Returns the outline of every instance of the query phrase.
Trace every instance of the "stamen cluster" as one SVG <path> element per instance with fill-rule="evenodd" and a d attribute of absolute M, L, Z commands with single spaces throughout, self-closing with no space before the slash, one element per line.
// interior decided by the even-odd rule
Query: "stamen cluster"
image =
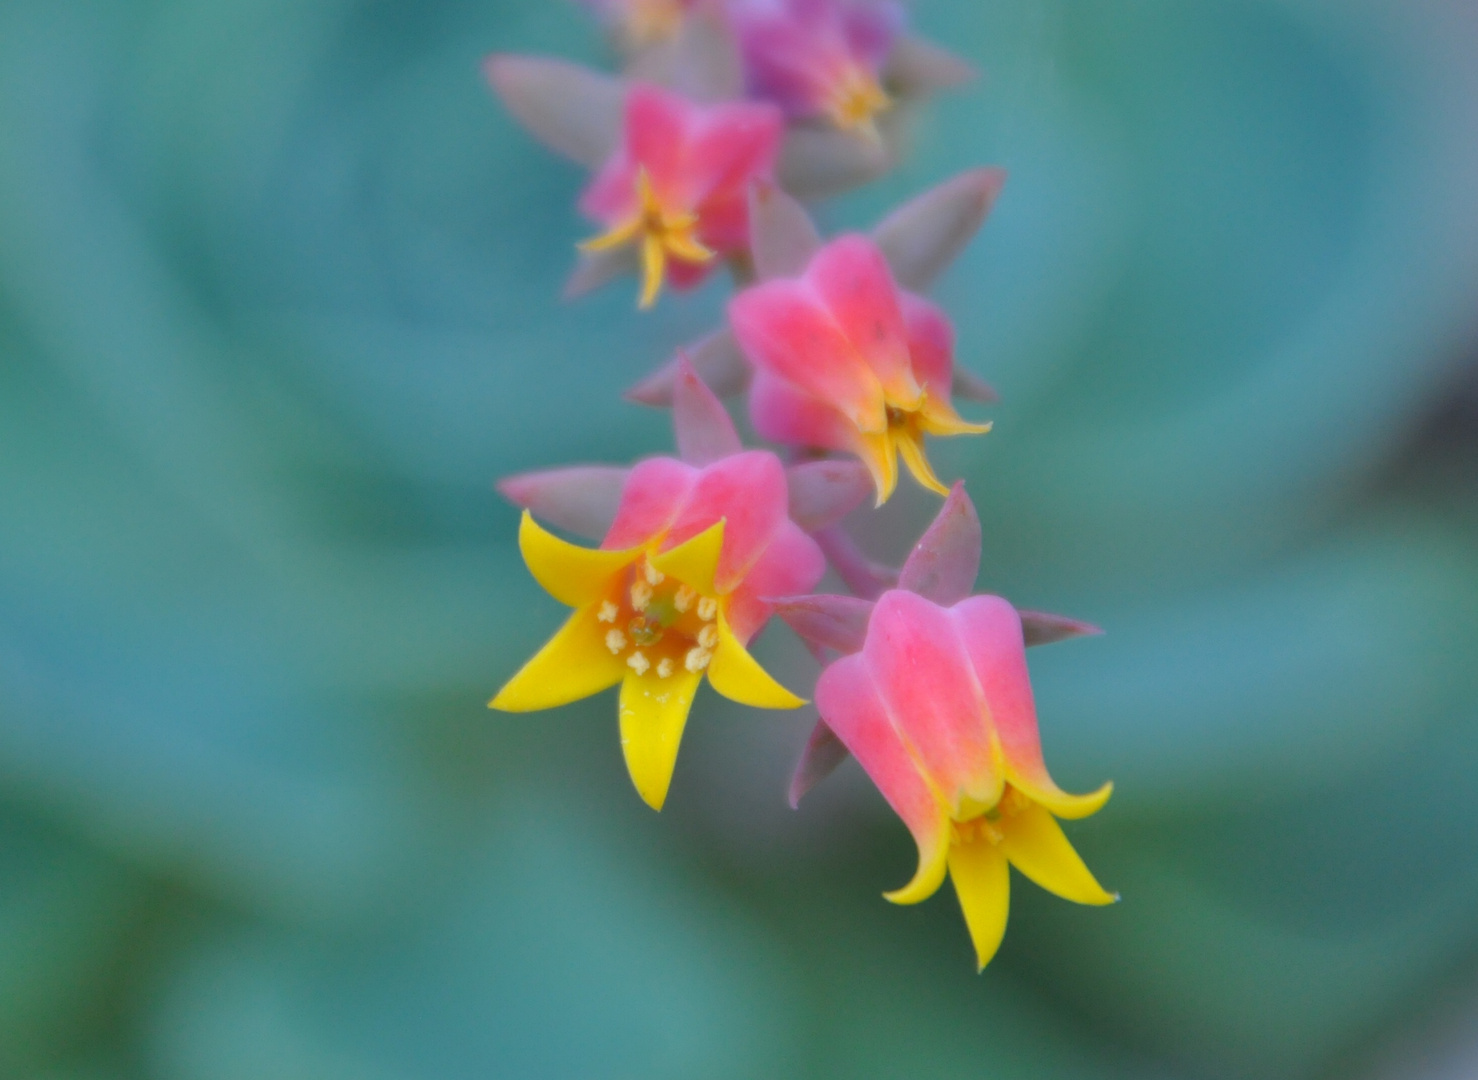
<path fill-rule="evenodd" d="M 620 743 L 634 787 L 654 810 L 664 806 L 685 725 L 701 682 L 741 704 L 786 710 L 806 703 L 767 674 L 747 645 L 778 614 L 823 664 L 814 692 L 819 717 L 792 780 L 791 803 L 852 754 L 916 838 L 920 861 L 913 881 L 887 898 L 917 903 L 952 878 L 982 969 L 1005 932 L 1009 865 L 1056 894 L 1081 903 L 1110 903 L 1057 824 L 1098 811 L 1111 789 L 1073 796 L 1056 787 L 1044 765 L 1024 649 L 1098 631 L 1085 622 L 1019 609 L 998 596 L 972 594 L 980 557 L 980 523 L 962 484 L 946 485 L 927 460 L 926 439 L 984 434 L 991 425 L 961 418 L 954 401 L 992 402 L 991 388 L 956 364 L 953 325 L 923 294 L 985 221 L 1005 179 L 999 168 L 972 169 L 916 196 L 868 231 L 823 239 L 802 202 L 872 179 L 897 161 L 909 105 L 970 75 L 964 62 L 908 33 L 903 9 L 889 0 L 589 0 L 623 59 L 620 75 L 593 72 L 559 60 L 496 55 L 485 66 L 492 88 L 535 137 L 592 172 L 578 206 L 601 230 L 581 244 L 566 294 L 572 297 L 630 272 L 640 277 L 639 308 L 653 307 L 666 285 L 682 291 L 724 269 L 735 285 L 726 321 L 631 388 L 630 400 L 671 409 L 677 454 L 622 467 L 573 466 L 508 477 L 499 490 L 524 511 L 519 546 L 536 581 L 572 610 L 563 627 L 500 689 L 491 706 L 511 712 L 551 708 L 619 686 Z M 880 506 L 895 490 L 901 463 L 920 485 L 947 498 L 901 568 L 873 564 L 855 542 L 868 494 Z M 753 429 L 777 449 L 744 449 L 722 397 L 744 395 Z M 852 590 L 850 597 L 814 593 L 828 567 Z M 534 517 L 598 545 L 585 548 L 550 533 Z"/>

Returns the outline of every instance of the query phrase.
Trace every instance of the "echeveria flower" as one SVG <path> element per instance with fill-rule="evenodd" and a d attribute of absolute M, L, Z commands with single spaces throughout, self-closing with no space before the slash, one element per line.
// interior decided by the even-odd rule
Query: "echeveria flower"
<path fill-rule="evenodd" d="M 566 290 L 570 296 L 587 291 L 626 271 L 642 274 L 641 306 L 650 307 L 667 277 L 679 288 L 695 285 L 712 270 L 718 259 L 748 249 L 747 192 L 750 183 L 771 177 L 783 134 L 783 119 L 774 105 L 753 102 L 701 103 L 645 83 L 628 84 L 560 61 L 514 56 L 494 56 L 485 65 L 488 79 L 513 114 L 550 147 L 591 168 L 595 174 L 580 201 L 582 211 L 607 231 L 580 245 L 584 255 Z"/>
<path fill-rule="evenodd" d="M 918 871 L 905 887 L 884 895 L 896 903 L 915 903 L 933 894 L 947 875 L 953 880 L 982 969 L 996 952 L 1007 921 L 1010 864 L 1050 892 L 1083 904 L 1107 904 L 1116 899 L 1100 886 L 1064 836 L 1056 818 L 1081 818 L 1098 811 L 1110 795 L 1112 784 L 1088 795 L 1069 795 L 1057 787 L 1045 767 L 1025 655 L 1024 619 L 1010 603 L 998 596 L 968 595 L 978 565 L 980 524 L 959 485 L 901 572 L 899 586 L 873 602 L 845 597 L 809 597 L 781 606 L 782 615 L 811 639 L 848 653 L 823 670 L 815 694 L 826 733 L 854 756 L 914 835 L 919 851 Z M 837 757 L 813 736 L 811 754 Z"/>
<path fill-rule="evenodd" d="M 969 423 L 956 413 L 951 398 L 953 379 L 953 329 L 938 307 L 899 288 L 880 248 L 867 237 L 849 234 L 826 245 L 811 258 L 800 276 L 770 280 L 738 294 L 729 305 L 730 323 L 738 343 L 756 370 L 750 393 L 750 414 L 757 433 L 778 443 L 853 452 L 869 467 L 880 506 L 896 487 L 898 457 L 921 484 L 944 495 L 949 493 L 931 469 L 924 450 L 924 435 L 980 434 L 991 425 Z"/>
<path fill-rule="evenodd" d="M 607 232 L 580 245 L 588 254 L 629 249 L 639 251 L 644 283 L 640 303 L 645 308 L 654 303 L 666 275 L 680 288 L 693 286 L 709 273 L 716 257 L 745 251 L 748 246 L 748 190 L 751 182 L 771 178 L 784 127 L 778 111 L 765 103 L 698 104 L 650 85 L 636 84 L 627 95 L 621 145 L 594 178 L 581 199 L 582 212 L 607 227 Z"/>
<path fill-rule="evenodd" d="M 500 691 L 490 705 L 510 712 L 552 708 L 621 684 L 619 712 L 622 747 L 632 780 L 645 801 L 659 810 L 665 800 L 682 732 L 698 685 L 705 676 L 719 694 L 761 708 L 794 708 L 804 703 L 769 676 L 745 649 L 774 611 L 766 598 L 807 591 L 819 581 L 826 563 L 816 544 L 790 514 L 798 501 L 814 526 L 834 520 L 855 505 L 858 487 L 844 472 L 788 474 L 773 453 L 740 450 L 737 435 L 717 399 L 688 370 L 682 383 L 675 420 L 682 460 L 662 457 L 645 460 L 628 471 L 584 467 L 515 477 L 499 486 L 516 503 L 549 511 L 554 522 L 588 530 L 610 518 L 598 550 L 562 541 L 539 526 L 526 508 L 520 528 L 520 547 L 531 573 L 550 594 L 575 610 L 561 630 Z"/>
<path fill-rule="evenodd" d="M 730 0 L 728 10 L 739 39 L 748 94 L 778 103 L 793 119 L 824 119 L 840 130 L 865 134 L 877 139 L 876 118 L 893 103 L 883 84 L 884 66 L 905 22 L 901 6 L 888 0 Z"/>

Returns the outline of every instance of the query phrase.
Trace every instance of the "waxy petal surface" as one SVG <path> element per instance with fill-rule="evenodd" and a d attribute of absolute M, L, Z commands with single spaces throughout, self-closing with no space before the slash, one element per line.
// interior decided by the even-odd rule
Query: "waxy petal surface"
<path fill-rule="evenodd" d="M 1005 781 L 975 679 L 952 613 L 911 592 L 896 590 L 884 594 L 874 607 L 861 657 L 900 736 L 911 749 L 917 765 L 957 819 L 963 819 L 972 804 L 978 811 L 994 806 L 1001 796 Z"/>
<path fill-rule="evenodd" d="M 627 669 L 606 647 L 604 637 L 607 628 L 598 622 L 593 609 L 588 607 L 573 613 L 550 641 L 514 675 L 489 704 L 491 708 L 512 712 L 526 712 L 552 708 L 596 694 L 620 682 Z"/>
<path fill-rule="evenodd" d="M 619 705 L 619 716 L 621 743 L 629 774 L 639 794 L 650 807 L 660 811 L 665 802 L 682 736 L 701 674 L 680 670 L 664 680 L 650 673 L 642 677 L 628 671 L 622 681 Z"/>
<path fill-rule="evenodd" d="M 1007 925 L 1009 908 L 1009 866 L 1007 857 L 1001 847 L 982 839 L 964 844 L 951 846 L 948 859 L 949 871 L 976 953 L 978 971 L 982 971 L 999 949 Z"/>
<path fill-rule="evenodd" d="M 802 638 L 845 655 L 861 651 L 866 639 L 868 623 L 875 605 L 872 601 L 856 597 L 820 594 L 779 599 L 773 604 L 775 613 Z"/>
<path fill-rule="evenodd" d="M 839 237 L 820 250 L 808 267 L 804 279 L 812 286 L 856 353 L 863 358 L 879 381 L 890 404 L 911 408 L 918 402 L 920 389 L 913 372 L 897 286 L 880 249 L 869 239 L 856 234 Z"/>
<path fill-rule="evenodd" d="M 582 607 L 604 596 L 613 577 L 637 558 L 640 551 L 634 548 L 613 550 L 587 549 L 562 540 L 540 527 L 526 509 L 521 518 L 519 537 L 520 550 L 532 576 L 551 596 L 570 607 Z"/>
<path fill-rule="evenodd" d="M 1080 904 L 1105 905 L 1115 902 L 1116 897 L 1103 889 L 1066 837 L 1056 819 L 1044 808 L 1034 804 L 1002 820 L 1001 829 L 1004 836 L 1000 846 L 1011 863 L 1034 883 L 1060 897 Z"/>
<path fill-rule="evenodd" d="M 805 594 L 813 589 L 825 573 L 826 560 L 818 544 L 794 522 L 783 522 L 760 557 L 741 582 L 729 595 L 728 620 L 737 638 L 745 644 L 763 626 L 773 612 L 771 597 Z"/>
<path fill-rule="evenodd" d="M 801 463 L 786 469 L 789 494 L 789 513 L 792 520 L 805 531 L 812 532 L 835 524 L 862 503 L 872 488 L 870 476 L 865 467 L 856 461 L 829 459 Z"/>
<path fill-rule="evenodd" d="M 721 517 L 726 520 L 723 549 L 714 578 L 718 592 L 730 592 L 748 573 L 787 518 L 788 492 L 783 466 L 775 455 L 766 451 L 750 451 L 729 456 L 705 468 L 696 479 L 688 499 L 672 526 L 669 543 L 682 543 Z"/>
<path fill-rule="evenodd" d="M 748 652 L 735 636 L 726 619 L 721 616 L 718 622 L 719 641 L 707 670 L 710 683 L 718 693 L 736 702 L 758 708 L 775 709 L 791 709 L 806 704 L 805 700 L 792 693 L 772 677 Z"/>
<path fill-rule="evenodd" d="M 662 457 L 649 459 L 639 463 L 631 469 L 622 492 L 617 516 L 602 543 L 602 548 L 629 548 L 647 544 L 670 528 L 697 480 L 699 470 L 675 459 Z"/>
<path fill-rule="evenodd" d="M 885 895 L 895 903 L 916 903 L 935 893 L 945 876 L 950 845 L 949 815 L 943 802 L 925 780 L 895 728 L 872 681 L 865 659 L 859 654 L 836 661 L 823 671 L 816 687 L 816 702 L 822 718 L 856 759 L 912 833 L 919 850 L 919 866 L 913 878 L 905 887 Z"/>
<path fill-rule="evenodd" d="M 1060 818 L 1083 818 L 1097 811 L 1107 800 L 1113 788 L 1111 783 L 1088 795 L 1071 795 L 1062 791 L 1051 778 L 1045 766 L 1027 666 L 1020 617 L 1010 603 L 995 596 L 976 596 L 963 601 L 952 610 L 989 709 L 990 721 L 1001 746 L 1008 782 Z"/>
<path fill-rule="evenodd" d="M 659 572 L 688 585 L 704 596 L 715 594 L 714 575 L 725 541 L 725 521 L 721 519 L 704 531 L 649 559 L 650 565 Z"/>

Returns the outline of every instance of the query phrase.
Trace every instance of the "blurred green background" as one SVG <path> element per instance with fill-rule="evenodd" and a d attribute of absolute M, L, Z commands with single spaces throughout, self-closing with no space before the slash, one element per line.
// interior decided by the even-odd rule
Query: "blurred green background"
<path fill-rule="evenodd" d="M 622 461 L 668 448 L 665 416 L 618 402 L 616 393 L 718 317 L 721 287 L 637 316 L 629 282 L 570 307 L 556 297 L 583 226 L 571 207 L 582 177 L 518 131 L 479 82 L 484 52 L 527 49 L 602 62 L 601 40 L 575 6 L 550 0 L 3 0 L 0 20 L 0 1076 L 22 1080 L 470 1080 L 474 1078 L 1154 1078 L 1450 1080 L 1478 1075 L 1478 56 L 1478 10 L 1464 0 L 925 0 L 916 21 L 987 74 L 925 112 L 905 168 L 822 212 L 829 228 L 856 227 L 960 167 L 999 162 L 1012 174 L 994 218 L 936 292 L 958 320 L 961 359 L 1003 392 L 994 434 L 939 447 L 940 473 L 968 477 L 986 528 L 981 588 L 1102 623 L 1109 634 L 1033 654 L 1048 759 L 1065 787 L 1118 783 L 1107 811 L 1069 831 L 1120 906 L 1078 909 L 1017 881 L 1005 951 L 980 977 L 950 891 L 915 909 L 880 900 L 912 871 L 912 842 L 851 764 L 791 812 L 782 791 L 810 719 L 699 701 L 665 813 L 652 815 L 628 789 L 609 697 L 531 717 L 490 714 L 483 702 L 561 619 L 516 558 L 514 513 L 490 488 L 506 472 L 583 460 Z M 900 552 L 934 505 L 914 490 L 889 505 L 874 535 L 879 553 Z M 797 686 L 810 674 L 793 641 L 772 630 L 759 654 Z"/>

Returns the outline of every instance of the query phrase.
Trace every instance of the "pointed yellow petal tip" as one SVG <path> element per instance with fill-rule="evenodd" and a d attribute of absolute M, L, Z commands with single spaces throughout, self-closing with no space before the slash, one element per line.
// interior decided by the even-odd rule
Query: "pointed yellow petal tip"
<path fill-rule="evenodd" d="M 941 835 L 931 844 L 931 851 L 920 850 L 920 861 L 913 879 L 901 888 L 883 894 L 884 899 L 897 905 L 912 905 L 923 901 L 937 892 L 949 870 L 950 845 L 947 821 L 941 820 L 939 831 Z"/>
<path fill-rule="evenodd" d="M 721 519 L 701 533 L 668 550 L 649 557 L 648 562 L 656 570 L 688 585 L 702 595 L 713 596 L 716 591 L 714 580 L 723 544 L 726 519 Z"/>
<path fill-rule="evenodd" d="M 524 510 L 520 523 L 518 547 L 533 577 L 551 596 L 570 607 L 581 607 L 600 597 L 607 588 L 612 577 L 640 555 L 640 548 L 611 551 L 584 548 L 561 539 L 539 526 L 528 510 Z"/>
<path fill-rule="evenodd" d="M 717 692 L 731 700 L 757 708 L 774 709 L 795 709 L 808 703 L 775 680 L 748 652 L 734 635 L 725 618 L 721 614 L 718 621 L 719 641 L 707 671 L 710 683 Z"/>
<path fill-rule="evenodd" d="M 910 473 L 920 485 L 944 497 L 949 496 L 949 488 L 939 480 L 925 454 L 922 435 L 910 434 L 901 434 L 896 440 L 899 453 Z"/>
<path fill-rule="evenodd" d="M 640 797 L 653 809 L 660 812 L 668 793 L 683 732 L 701 675 L 697 673 L 682 672 L 665 679 L 627 673 L 622 682 L 619 707 L 621 743 L 629 775 Z"/>

